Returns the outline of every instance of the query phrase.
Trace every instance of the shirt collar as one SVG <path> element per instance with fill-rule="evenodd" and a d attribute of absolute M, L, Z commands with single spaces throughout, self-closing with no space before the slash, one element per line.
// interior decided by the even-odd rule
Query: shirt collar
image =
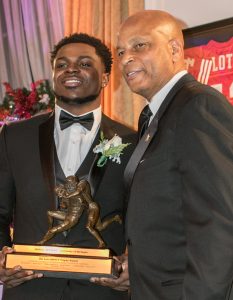
<path fill-rule="evenodd" d="M 149 106 L 154 116 L 156 114 L 160 107 L 162 103 L 166 97 L 169 92 L 173 87 L 179 80 L 180 78 L 184 76 L 187 72 L 186 70 L 183 70 L 174 75 L 170 81 L 157 93 L 153 96 L 150 102 L 148 102 L 146 103 L 150 105 Z"/>

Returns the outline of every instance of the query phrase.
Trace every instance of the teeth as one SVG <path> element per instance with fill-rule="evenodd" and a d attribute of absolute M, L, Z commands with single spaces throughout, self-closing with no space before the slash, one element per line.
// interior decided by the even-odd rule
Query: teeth
<path fill-rule="evenodd" d="M 136 73 L 137 72 L 133 71 L 131 72 L 130 72 L 126 75 L 129 76 L 130 76 Z"/>
<path fill-rule="evenodd" d="M 67 80 L 64 82 L 69 83 L 81 83 L 81 81 L 76 79 L 69 79 L 71 80 Z"/>

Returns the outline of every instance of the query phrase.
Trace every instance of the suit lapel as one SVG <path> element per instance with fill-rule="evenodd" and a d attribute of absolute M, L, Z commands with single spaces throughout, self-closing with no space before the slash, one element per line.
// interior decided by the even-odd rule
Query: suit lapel
<path fill-rule="evenodd" d="M 107 167 L 107 164 L 102 167 L 97 167 L 97 162 L 100 156 L 99 154 L 95 154 L 93 162 L 90 168 L 90 171 L 88 177 L 88 183 L 89 181 L 91 188 L 93 198 L 94 197 L 97 191 L 102 179 Z M 104 134 L 104 138 L 111 139 L 114 135 L 115 133 L 113 129 L 110 125 L 109 118 L 108 118 L 103 114 L 102 113 L 102 118 L 99 132 L 98 132 L 93 144 L 90 150 L 93 155 L 93 148 L 98 144 L 99 144 L 100 138 L 100 134 L 101 130 Z"/>
<path fill-rule="evenodd" d="M 136 170 L 145 152 L 150 144 L 152 140 L 156 135 L 157 129 L 158 131 L 158 126 L 159 122 L 164 114 L 177 93 L 183 87 L 185 83 L 193 82 L 195 80 L 194 79 L 191 75 L 187 74 L 180 79 L 171 90 L 166 97 L 158 111 L 151 122 L 150 126 L 148 127 L 143 136 L 139 142 L 132 155 L 126 167 L 124 174 L 124 178 L 126 187 L 129 188 L 131 184 Z"/>
<path fill-rule="evenodd" d="M 75 175 L 76 175 L 80 178 L 78 179 L 87 178 L 88 175 L 86 174 L 89 174 L 91 166 L 95 157 L 95 155 L 93 151 L 94 145 L 96 145 L 98 143 L 99 137 L 99 136 L 98 132 L 86 156 L 81 165 L 77 171 Z"/>
<path fill-rule="evenodd" d="M 78 170 L 75 175 L 79 177 L 79 179 L 87 179 L 89 183 L 91 188 L 92 195 L 93 197 L 96 191 L 98 180 L 99 182 L 98 177 L 100 177 L 100 173 L 102 172 L 97 172 L 97 177 L 93 174 L 95 174 L 95 166 L 97 163 L 98 155 L 93 152 L 93 148 L 99 143 L 100 135 L 100 130 L 99 130 L 90 148 L 86 157 Z M 97 171 L 102 171 L 100 170 L 99 170 Z"/>
<path fill-rule="evenodd" d="M 54 192 L 55 180 L 54 158 L 54 113 L 52 113 L 46 121 L 40 125 L 39 130 L 39 140 L 40 156 L 43 175 L 49 192 L 49 194 L 51 201 L 51 208 L 55 208 L 55 202 L 56 204 Z"/>
<path fill-rule="evenodd" d="M 124 174 L 124 179 L 126 187 L 130 187 L 133 177 L 138 165 L 139 164 L 142 157 L 149 145 L 151 141 L 157 130 L 158 124 L 158 116 L 156 113 L 156 115 L 153 119 L 150 125 L 147 129 L 137 145 L 126 167 Z"/>

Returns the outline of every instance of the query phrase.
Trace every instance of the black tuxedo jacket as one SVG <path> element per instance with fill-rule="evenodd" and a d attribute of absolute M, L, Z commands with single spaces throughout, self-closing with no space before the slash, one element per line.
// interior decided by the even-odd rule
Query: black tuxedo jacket
<path fill-rule="evenodd" d="M 132 293 L 132 300 L 218 300 L 231 299 L 231 287 L 233 276 L 233 109 L 223 96 L 214 89 L 200 84 L 192 76 L 187 74 L 173 87 L 133 153 L 125 171 L 125 179 L 130 191 L 126 225 L 129 254 L 129 268 Z"/>
<path fill-rule="evenodd" d="M 0 137 L 0 246 L 11 245 L 9 233 L 9 225 L 13 221 L 14 229 L 13 243 L 19 243 L 32 244 L 38 242 L 48 230 L 47 211 L 56 209 L 56 200 L 54 196 L 55 175 L 54 156 L 55 151 L 54 138 L 54 113 L 37 116 L 31 119 L 11 124 L 2 128 Z M 112 138 L 115 133 L 122 137 L 124 143 L 132 143 L 125 150 L 121 158 L 121 165 L 108 161 L 104 167 L 100 168 L 96 165 L 99 154 L 93 154 L 93 147 L 99 143 L 100 135 L 98 134 L 89 152 L 77 173 L 80 178 L 87 178 L 90 183 L 95 200 L 100 206 L 102 219 L 117 214 L 124 215 L 126 206 L 124 201 L 125 193 L 123 182 L 123 172 L 130 155 L 134 148 L 135 136 L 133 131 L 103 115 L 101 123 L 101 128 L 106 138 Z M 19 286 L 5 291 L 3 299 L 34 299 L 61 299 L 64 290 L 64 300 L 77 299 L 87 300 L 96 297 L 100 299 L 126 299 L 126 294 L 102 287 L 96 286 L 85 281 L 43 278 L 30 281 Z M 76 245 L 80 247 L 97 247 L 99 242 L 89 233 L 85 227 L 87 216 L 85 211 L 79 222 L 66 236 L 62 233 L 55 236 L 49 243 Z M 124 226 L 114 222 L 105 230 L 100 233 L 108 246 L 117 254 L 121 254 L 125 250 Z"/>

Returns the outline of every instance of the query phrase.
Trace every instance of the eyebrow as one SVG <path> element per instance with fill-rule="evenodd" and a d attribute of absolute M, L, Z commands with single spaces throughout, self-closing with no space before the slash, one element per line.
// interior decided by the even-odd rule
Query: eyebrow
<path fill-rule="evenodd" d="M 78 59 L 82 59 L 87 58 L 93 60 L 94 61 L 96 60 L 92 57 L 88 55 L 81 55 L 83 56 L 79 56 Z M 69 58 L 65 56 L 61 56 L 63 57 L 58 57 L 57 60 L 69 60 Z"/>
<path fill-rule="evenodd" d="M 133 38 L 129 40 L 129 44 L 134 44 L 136 42 L 141 41 L 146 42 L 147 40 L 147 38 L 143 36 L 135 36 L 137 37 L 133 37 Z M 117 45 L 116 50 L 122 49 L 124 47 L 118 46 Z"/>

